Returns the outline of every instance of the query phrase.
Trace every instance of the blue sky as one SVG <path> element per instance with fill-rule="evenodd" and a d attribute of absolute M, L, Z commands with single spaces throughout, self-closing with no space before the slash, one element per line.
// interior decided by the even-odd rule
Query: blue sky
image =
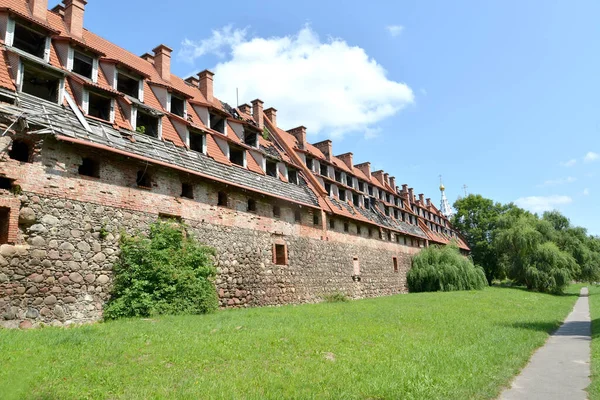
<path fill-rule="evenodd" d="M 216 96 L 235 103 L 235 88 L 239 88 L 241 104 L 260 96 L 267 106 L 277 107 L 280 126 L 287 129 L 304 123 L 313 142 L 333 137 L 334 154 L 353 151 L 355 162 L 371 161 L 375 169 L 381 168 L 439 203 L 438 176 L 443 174 L 449 200 L 453 203 L 466 183 L 469 191 L 503 202 L 516 201 L 530 209 L 558 208 L 576 224 L 587 227 L 591 233 L 600 234 L 600 215 L 595 208 L 600 199 L 600 118 L 599 81 L 600 3 L 584 0 L 575 2 L 555 1 L 438 1 L 342 2 L 326 1 L 280 2 L 201 2 L 189 0 L 170 0 L 168 8 L 159 8 L 144 0 L 91 0 L 86 8 L 85 27 L 137 54 L 146 53 L 162 42 L 174 48 L 172 72 L 184 77 L 208 68 L 214 71 Z"/>

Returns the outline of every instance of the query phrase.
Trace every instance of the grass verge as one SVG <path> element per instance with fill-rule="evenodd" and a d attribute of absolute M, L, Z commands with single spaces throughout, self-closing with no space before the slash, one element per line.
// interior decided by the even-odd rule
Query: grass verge
<path fill-rule="evenodd" d="M 0 330 L 0 393 L 7 397 L 35 399 L 124 399 L 153 398 L 280 399 L 284 398 L 365 399 L 437 399 L 495 398 L 525 364 L 532 353 L 563 320 L 574 305 L 577 287 L 562 297 L 507 288 L 488 288 L 482 291 L 412 294 L 348 302 L 221 311 L 211 315 L 166 317 L 125 320 L 68 329 L 48 328 L 30 331 Z"/>
<path fill-rule="evenodd" d="M 588 285 L 590 295 L 589 298 L 590 311 L 592 323 L 591 361 L 591 384 L 587 389 L 590 400 L 600 400 L 600 286 L 594 285 Z"/>

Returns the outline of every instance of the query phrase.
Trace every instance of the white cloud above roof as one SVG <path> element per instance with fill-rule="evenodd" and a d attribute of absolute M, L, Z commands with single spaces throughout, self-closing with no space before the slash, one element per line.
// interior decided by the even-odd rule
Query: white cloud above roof
<path fill-rule="evenodd" d="M 568 196 L 560 195 L 552 195 L 550 196 L 535 196 L 523 197 L 516 200 L 515 203 L 518 206 L 535 213 L 541 213 L 545 211 L 551 211 L 565 205 L 572 203 L 572 198 Z"/>
<path fill-rule="evenodd" d="M 322 132 L 335 137 L 354 131 L 364 132 L 368 136 L 377 129 L 377 123 L 393 115 L 414 102 L 414 93 L 407 84 L 389 79 L 384 68 L 358 46 L 352 46 L 338 38 L 321 39 L 308 24 L 293 35 L 264 38 L 258 37 L 248 38 L 247 29 L 234 29 L 230 26 L 214 31 L 210 38 L 195 42 L 187 39 L 183 43 L 178 55 L 181 60 L 192 61 L 206 54 L 226 55 L 226 59 L 215 66 L 214 88 L 216 96 L 232 105 L 236 105 L 236 89 L 238 89 L 240 104 L 259 98 L 265 102 L 265 106 L 278 109 L 277 120 L 281 128 L 288 129 L 301 125 L 307 126 L 308 135 Z"/>
<path fill-rule="evenodd" d="M 400 35 L 404 29 L 405 28 L 401 25 L 389 25 L 385 27 L 388 32 L 392 37 L 396 37 Z"/>
<path fill-rule="evenodd" d="M 598 160 L 600 157 L 600 155 L 594 152 L 588 152 L 584 157 L 584 162 L 592 162 Z"/>

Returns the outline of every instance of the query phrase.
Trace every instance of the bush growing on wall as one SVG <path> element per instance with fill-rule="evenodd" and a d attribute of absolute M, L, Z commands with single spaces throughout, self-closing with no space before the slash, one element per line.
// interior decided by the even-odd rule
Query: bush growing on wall
<path fill-rule="evenodd" d="M 104 311 L 104 318 L 111 319 L 126 317 L 147 316 L 159 314 L 201 314 L 210 312 L 218 308 L 218 299 L 212 279 L 216 274 L 211 257 L 214 253 L 214 249 L 201 245 L 193 238 L 187 236 L 183 225 L 178 223 L 158 221 L 151 225 L 149 236 L 123 236 L 121 240 L 121 253 L 119 262 L 114 266 L 114 284 L 110 300 Z"/>
<path fill-rule="evenodd" d="M 487 284 L 486 278 L 483 269 L 474 265 L 471 260 L 461 255 L 457 247 L 449 245 L 444 247 L 431 246 L 423 250 L 413 257 L 411 270 L 407 273 L 407 281 L 410 292 L 422 292 L 468 290 L 482 290 Z"/>

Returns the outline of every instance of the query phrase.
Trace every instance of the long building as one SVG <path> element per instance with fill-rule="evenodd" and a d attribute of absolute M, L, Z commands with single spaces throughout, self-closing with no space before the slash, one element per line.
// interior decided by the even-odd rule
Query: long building
<path fill-rule="evenodd" d="M 137 56 L 83 28 L 86 0 L 68 0 L 49 11 L 47 0 L 0 0 L 0 245 L 0 324 L 13 327 L 25 319 L 58 325 L 99 319 L 111 289 L 112 267 L 119 255 L 119 235 L 146 231 L 150 223 L 159 218 L 182 219 L 199 240 L 215 248 L 218 273 L 215 283 L 222 306 L 242 307 L 319 301 L 323 295 L 340 290 L 355 298 L 379 296 L 406 292 L 406 276 L 412 255 L 425 246 L 455 242 L 465 253 L 470 249 L 443 214 L 426 198 L 384 171 L 371 171 L 370 162 L 354 164 L 352 152 L 335 156 L 330 140 L 310 144 L 307 140 L 307 128 L 302 126 L 286 130 L 278 125 L 276 108 L 265 108 L 260 98 L 236 108 L 217 99 L 213 92 L 214 75 L 209 69 L 185 80 L 170 73 L 171 48 L 161 44 L 150 53 Z"/>

